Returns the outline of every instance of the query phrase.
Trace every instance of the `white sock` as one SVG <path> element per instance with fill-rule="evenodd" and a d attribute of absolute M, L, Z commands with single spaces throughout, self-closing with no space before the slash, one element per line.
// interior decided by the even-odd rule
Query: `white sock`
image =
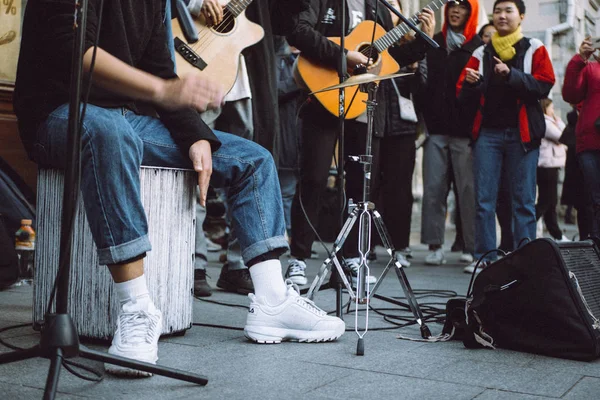
<path fill-rule="evenodd" d="M 255 291 L 255 295 L 258 297 L 263 297 L 267 302 L 267 304 L 274 305 L 280 304 L 285 300 L 287 291 L 287 286 L 284 282 L 279 259 L 274 259 L 257 263 L 249 268 Z"/>
<path fill-rule="evenodd" d="M 146 310 L 151 302 L 147 286 L 146 280 L 144 275 L 125 282 L 115 283 L 115 289 L 121 305 L 122 306 L 128 302 L 137 303 L 137 308 L 141 310 Z"/>

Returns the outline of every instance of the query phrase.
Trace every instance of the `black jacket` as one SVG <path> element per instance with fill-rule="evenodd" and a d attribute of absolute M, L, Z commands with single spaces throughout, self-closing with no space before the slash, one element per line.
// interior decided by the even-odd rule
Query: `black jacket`
<path fill-rule="evenodd" d="M 340 46 L 330 41 L 327 37 L 339 37 L 341 33 L 341 6 L 339 0 L 309 0 L 310 7 L 298 14 L 293 31 L 288 36 L 288 42 L 299 49 L 304 56 L 331 68 L 337 68 L 340 56 Z M 426 42 L 419 38 L 408 44 L 400 46 L 395 44 L 388 48 L 389 54 L 402 66 L 422 59 L 428 49 Z M 383 6 L 379 5 L 377 15 L 375 11 L 376 5 L 376 0 L 366 0 L 366 11 L 365 20 L 376 20 L 385 30 L 390 30 L 393 26 L 389 11 Z M 302 117 L 309 116 L 333 127 L 337 118 L 333 116 L 315 101 L 313 101 L 303 109 Z M 385 107 L 377 107 L 375 113 L 375 135 L 381 137 L 385 122 Z M 385 104 L 385 90 L 379 90 L 377 97 L 378 104 Z M 351 20 L 347 17 L 345 31 L 347 36 Z M 346 16 L 348 11 L 346 4 Z"/>
<path fill-rule="evenodd" d="M 432 38 L 441 46 L 437 49 L 428 50 L 427 57 L 428 75 L 425 90 L 422 94 L 423 103 L 428 105 L 423 109 L 423 113 L 429 134 L 438 134 L 459 137 L 470 137 L 474 112 L 470 111 L 472 115 L 466 115 L 466 110 L 460 107 L 457 99 L 456 86 L 462 71 L 469 60 L 474 50 L 483 44 L 481 38 L 477 35 L 457 49 L 448 54 L 444 35 L 440 31 Z"/>

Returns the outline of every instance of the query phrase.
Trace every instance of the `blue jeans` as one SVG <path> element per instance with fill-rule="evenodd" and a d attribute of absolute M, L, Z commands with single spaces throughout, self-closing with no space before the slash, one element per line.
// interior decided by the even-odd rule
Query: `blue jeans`
<path fill-rule="evenodd" d="M 513 242 L 515 250 L 525 239 L 534 240 L 536 233 L 536 214 L 535 210 L 536 190 L 536 173 L 539 154 L 539 148 L 527 151 L 521 141 L 519 129 L 487 129 L 482 129 L 473 149 L 473 171 L 475 179 L 476 212 L 475 223 L 475 258 L 477 259 L 490 250 L 496 249 L 496 207 L 501 175 L 504 168 L 508 178 L 508 189 L 513 212 L 512 217 Z M 491 254 L 485 258 L 492 261 L 497 255 Z"/>
<path fill-rule="evenodd" d="M 594 215 L 591 236 L 600 236 L 600 151 L 596 150 L 589 150 L 578 153 L 578 160 L 583 176 L 585 184 L 591 196 L 593 215 Z M 586 238 L 581 238 L 582 240 Z"/>
<path fill-rule="evenodd" d="M 88 105 L 82 132 L 82 154 L 81 188 L 88 220 L 98 251 L 100 264 L 117 264 L 138 256 L 152 249 L 148 238 L 146 216 L 141 203 L 139 170 L 141 165 L 185 169 L 193 169 L 191 161 L 179 148 L 162 122 L 156 118 L 138 115 L 126 109 L 118 108 L 109 109 Z M 289 248 L 284 235 L 285 229 L 282 202 L 276 168 L 269 152 L 261 146 L 237 136 L 214 131 L 222 145 L 212 156 L 213 170 L 210 183 L 215 187 L 225 189 L 230 202 L 232 222 L 242 249 L 243 259 L 247 262 L 270 251 Z M 57 108 L 39 128 L 34 157 L 41 166 L 65 168 L 67 139 L 68 104 Z"/>

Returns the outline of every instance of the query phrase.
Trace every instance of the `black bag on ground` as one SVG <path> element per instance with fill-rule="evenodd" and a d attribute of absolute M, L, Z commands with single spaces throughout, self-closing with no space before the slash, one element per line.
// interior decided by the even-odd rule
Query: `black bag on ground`
<path fill-rule="evenodd" d="M 475 279 L 472 296 L 468 301 L 467 323 L 471 333 L 479 331 L 490 337 L 485 341 L 500 347 L 557 357 L 580 360 L 592 360 L 600 357 L 600 265 L 600 251 L 593 241 L 558 243 L 548 239 L 538 239 L 527 244 L 485 268 Z"/>

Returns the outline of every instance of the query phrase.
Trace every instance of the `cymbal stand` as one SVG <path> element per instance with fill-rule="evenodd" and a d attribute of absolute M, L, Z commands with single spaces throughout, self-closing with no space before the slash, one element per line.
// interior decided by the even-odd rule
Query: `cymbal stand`
<path fill-rule="evenodd" d="M 369 304 L 372 297 L 399 304 L 399 302 L 375 294 L 390 269 L 394 265 L 400 284 L 408 301 L 408 305 L 420 327 L 420 331 L 423 338 L 427 338 L 431 336 L 430 330 L 425 323 L 422 312 L 402 266 L 395 256 L 395 251 L 381 215 L 370 200 L 372 157 L 372 147 L 374 111 L 377 104 L 375 99 L 379 84 L 375 82 L 370 82 L 359 85 L 359 89 L 363 92 L 368 93 L 367 106 L 367 133 L 365 154 L 352 158 L 363 165 L 363 200 L 355 205 L 350 199 L 349 214 L 334 243 L 329 257 L 322 264 L 319 271 L 307 293 L 307 297 L 312 300 L 318 291 L 327 274 L 334 265 L 356 308 L 355 313 L 355 331 L 358 337 L 357 350 L 357 355 L 364 355 L 364 337 L 368 330 Z M 360 263 L 357 279 L 357 289 L 355 293 L 348 281 L 337 256 L 357 220 L 359 224 L 359 247 Z M 367 279 L 370 271 L 366 257 L 370 250 L 371 244 L 371 232 L 372 224 L 374 224 L 390 259 L 371 291 Z M 365 309 L 365 322 L 363 330 L 359 328 L 358 314 L 361 307 Z"/>

